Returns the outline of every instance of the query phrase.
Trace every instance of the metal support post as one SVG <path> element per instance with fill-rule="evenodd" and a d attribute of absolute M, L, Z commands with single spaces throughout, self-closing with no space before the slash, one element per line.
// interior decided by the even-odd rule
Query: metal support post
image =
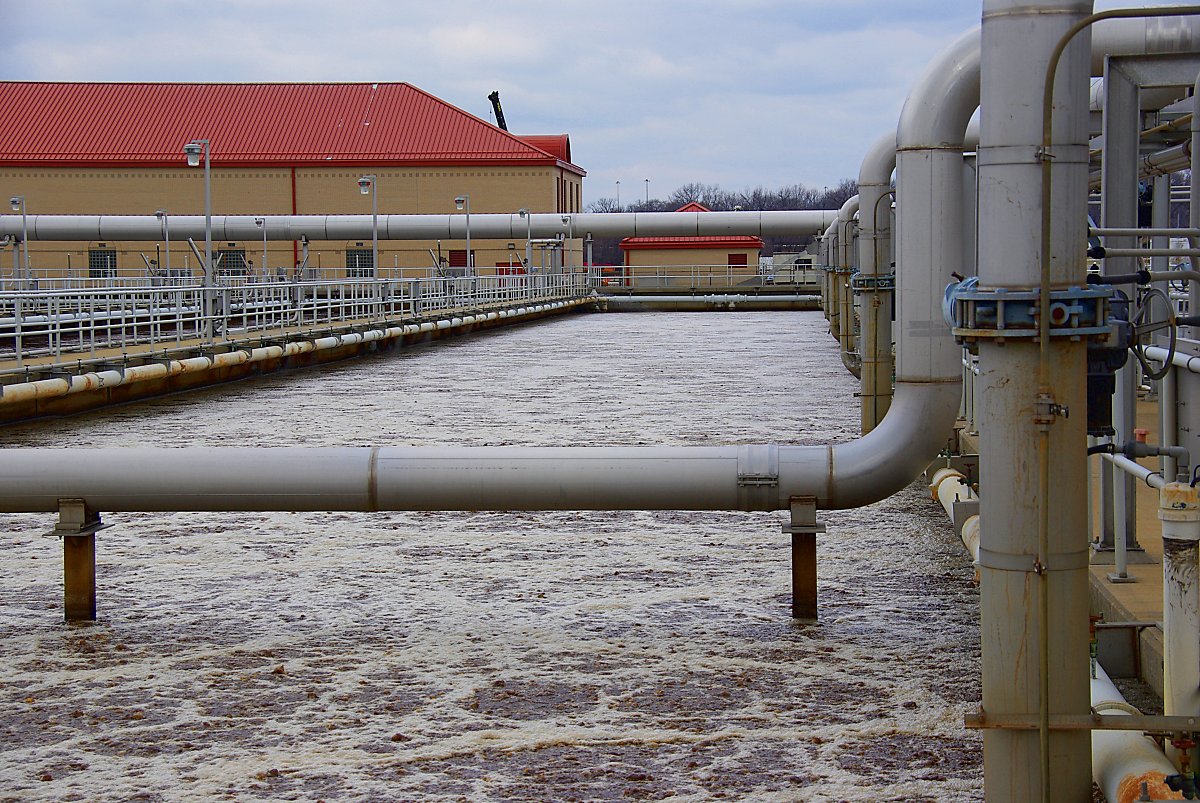
<path fill-rule="evenodd" d="M 62 538 L 64 563 L 64 622 L 92 621 L 96 619 L 95 533 L 109 526 L 102 523 L 98 512 L 91 510 L 82 499 L 62 499 L 59 503 L 59 518 L 54 529 L 46 535 Z"/>
<path fill-rule="evenodd" d="M 825 525 L 816 520 L 816 497 L 792 497 L 790 508 L 790 524 L 783 526 L 783 532 L 791 534 L 792 612 L 792 618 L 803 621 L 813 622 L 817 621 L 817 563 L 816 534 L 825 531 Z"/>
<path fill-rule="evenodd" d="M 1140 130 L 1139 87 L 1121 68 L 1120 61 L 1110 58 L 1105 61 L 1105 106 L 1103 112 L 1102 202 L 1101 225 L 1105 227 L 1136 227 L 1138 196 L 1137 162 Z M 1115 530 L 1116 570 L 1109 578 L 1117 583 L 1129 577 L 1125 564 L 1127 551 L 1140 549 L 1136 539 L 1136 479 L 1112 464 L 1105 469 L 1114 472 Z M 1128 364 L 1117 373 L 1117 386 L 1114 402 L 1114 419 L 1118 442 L 1131 441 L 1136 423 L 1136 366 Z M 1105 275 L 1132 272 L 1141 266 L 1135 258 L 1114 257 L 1104 260 L 1102 270 Z M 1136 248 L 1136 237 L 1105 237 L 1104 246 L 1115 248 Z"/>

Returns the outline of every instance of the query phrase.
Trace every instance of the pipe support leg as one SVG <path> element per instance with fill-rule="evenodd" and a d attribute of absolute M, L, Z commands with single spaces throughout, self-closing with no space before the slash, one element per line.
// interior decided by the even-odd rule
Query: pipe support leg
<path fill-rule="evenodd" d="M 91 510 L 82 499 L 63 499 L 59 505 L 59 518 L 55 528 L 50 534 L 61 537 L 63 541 L 64 591 L 64 622 L 92 621 L 96 619 L 95 533 L 107 526 L 102 523 L 98 512 Z"/>
<path fill-rule="evenodd" d="M 816 533 L 825 531 L 825 525 L 816 520 L 816 499 L 812 497 L 795 497 L 791 500 L 789 525 L 784 525 L 783 530 L 791 535 L 792 609 L 792 619 L 814 623 L 817 619 L 817 568 Z"/>

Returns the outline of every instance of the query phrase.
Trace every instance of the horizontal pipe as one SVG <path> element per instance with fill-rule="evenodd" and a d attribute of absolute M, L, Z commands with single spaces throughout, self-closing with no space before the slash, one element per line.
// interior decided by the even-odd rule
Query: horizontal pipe
<path fill-rule="evenodd" d="M 958 383 L 899 383 L 893 408 L 880 426 L 862 438 L 833 446 L 607 447 L 336 448 L 0 449 L 0 512 L 56 511 L 61 499 L 83 499 L 94 511 L 625 510 L 785 510 L 794 496 L 815 496 L 819 508 L 851 508 L 882 499 L 905 487 L 945 445 L 960 400 Z"/>
<path fill-rule="evenodd" d="M 1103 458 L 1109 461 L 1122 470 L 1145 483 L 1149 486 L 1160 490 L 1166 483 L 1160 472 L 1153 471 L 1122 455 L 1116 454 L 1102 454 Z"/>
<path fill-rule="evenodd" d="M 836 218 L 835 210 L 795 210 L 785 211 L 589 213 L 572 214 L 531 214 L 528 220 L 516 214 L 473 214 L 470 218 L 470 235 L 480 239 L 514 239 L 558 237 L 691 236 L 753 235 L 762 237 L 818 234 Z M 312 241 L 369 239 L 373 235 L 372 215 L 298 215 L 268 216 L 212 216 L 213 240 L 299 240 L 302 236 Z M 77 215 L 30 215 L 27 219 L 29 240 L 55 241 L 163 241 L 165 223 L 155 216 Z M 466 215 L 379 215 L 378 240 L 466 239 Z M 201 215 L 171 215 L 166 226 L 173 239 L 202 238 L 205 234 L 205 218 Z M 0 235 L 23 236 L 21 215 L 4 215 L 0 217 Z"/>
<path fill-rule="evenodd" d="M 622 294 L 602 294 L 598 296 L 610 304 L 624 304 L 637 305 L 656 302 L 700 302 L 716 304 L 725 304 L 751 302 L 794 302 L 815 303 L 821 300 L 820 295 L 776 294 L 767 293 L 761 294 L 720 294 L 698 295 L 670 295 L 648 294 L 642 295 L 621 293 Z"/>
<path fill-rule="evenodd" d="M 1156 346 L 1145 347 L 1144 354 L 1149 359 L 1161 363 L 1170 357 L 1172 365 L 1182 368 L 1191 372 L 1200 374 L 1200 356 L 1189 355 L 1178 351 L 1171 352 L 1167 349 Z"/>
<path fill-rule="evenodd" d="M 1099 227 L 1089 228 L 1089 234 L 1099 236 L 1119 236 L 1124 237 L 1128 236 L 1141 237 L 1161 236 L 1168 237 L 1200 237 L 1200 229 L 1188 228 L 1157 228 L 1151 227 L 1143 228 Z"/>
<path fill-rule="evenodd" d="M 1200 249 L 1184 248 L 1106 248 L 1104 250 L 1105 257 L 1126 257 L 1177 256 L 1187 256 L 1191 257 L 1200 256 Z M 1185 275 L 1171 278 L 1187 278 Z"/>
<path fill-rule="evenodd" d="M 1092 769 L 1093 779 L 1103 792 L 1105 799 L 1111 803 L 1132 803 L 1141 799 L 1141 784 L 1146 783 L 1150 800 L 1178 799 L 1177 794 L 1170 791 L 1164 782 L 1165 776 L 1176 774 L 1176 769 L 1152 740 L 1138 731 L 1092 730 Z M 1123 716 L 1140 713 L 1136 708 L 1128 704 L 1099 664 L 1095 662 L 1095 676 L 1091 681 L 1090 699 L 1093 710 L 1103 716 Z"/>

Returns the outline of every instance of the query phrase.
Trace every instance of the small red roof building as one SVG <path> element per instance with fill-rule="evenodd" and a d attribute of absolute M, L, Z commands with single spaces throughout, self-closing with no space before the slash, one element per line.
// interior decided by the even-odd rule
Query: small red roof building
<path fill-rule="evenodd" d="M 761 250 L 765 244 L 760 237 L 746 235 L 691 236 L 633 237 L 622 239 L 619 244 L 620 249 L 626 253 L 626 264 L 628 264 L 628 251 L 643 250 L 709 249 L 718 250 L 739 249 Z M 679 212 L 711 212 L 712 210 L 696 202 L 691 202 L 675 210 Z"/>

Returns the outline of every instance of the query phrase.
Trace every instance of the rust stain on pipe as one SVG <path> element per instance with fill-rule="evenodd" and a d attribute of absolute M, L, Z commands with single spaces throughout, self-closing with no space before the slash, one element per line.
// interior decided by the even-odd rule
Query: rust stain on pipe
<path fill-rule="evenodd" d="M 1135 803 L 1141 798 L 1141 784 L 1146 783 L 1150 799 L 1158 800 L 1180 800 L 1184 799 L 1181 793 L 1172 791 L 1167 787 L 1164 781 L 1165 776 L 1159 772 L 1153 771 L 1136 775 L 1127 776 L 1119 784 L 1117 790 L 1117 799 L 1111 803 Z"/>

